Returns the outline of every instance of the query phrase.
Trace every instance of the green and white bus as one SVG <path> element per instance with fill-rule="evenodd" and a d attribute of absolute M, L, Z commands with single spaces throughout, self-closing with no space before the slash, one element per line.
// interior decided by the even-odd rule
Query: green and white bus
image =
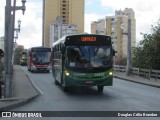
<path fill-rule="evenodd" d="M 27 52 L 26 51 L 22 51 L 20 54 L 20 64 L 21 66 L 26 65 L 27 65 Z"/>
<path fill-rule="evenodd" d="M 66 91 L 70 88 L 74 86 L 86 86 L 90 87 L 93 86 L 97 86 L 98 90 L 98 92 L 102 92 L 105 85 L 106 86 L 112 86 L 113 80 L 113 57 L 115 53 L 112 47 L 111 37 L 109 36 L 104 35 L 88 34 L 80 34 L 76 35 L 72 35 L 63 37 L 54 43 L 53 42 L 52 49 L 52 73 L 55 80 L 55 84 L 57 85 L 61 85 L 63 86 L 63 90 Z"/>

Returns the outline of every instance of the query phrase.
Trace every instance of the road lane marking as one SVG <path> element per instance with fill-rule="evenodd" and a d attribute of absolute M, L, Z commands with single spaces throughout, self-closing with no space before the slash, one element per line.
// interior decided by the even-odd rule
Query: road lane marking
<path fill-rule="evenodd" d="M 31 75 L 28 75 L 26 71 L 23 69 L 22 69 L 26 75 L 29 79 L 29 80 L 33 86 L 40 95 L 43 95 L 44 94 L 33 81 L 30 76 Z M 21 66 L 21 68 L 22 68 L 22 67 Z"/>

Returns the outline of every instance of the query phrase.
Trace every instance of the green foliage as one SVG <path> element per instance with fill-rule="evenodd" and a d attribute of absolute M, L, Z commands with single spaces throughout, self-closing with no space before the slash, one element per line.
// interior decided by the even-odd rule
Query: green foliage
<path fill-rule="evenodd" d="M 1 60 L 0 63 L 0 81 L 1 81 L 3 77 L 4 65 L 4 64 Z"/>
<path fill-rule="evenodd" d="M 143 39 L 140 43 L 141 46 L 136 47 L 132 49 L 132 66 L 142 68 L 151 69 L 155 69 L 160 70 L 160 19 L 159 19 L 156 26 L 153 26 L 152 24 L 151 32 L 152 30 L 151 34 L 141 34 L 143 35 Z"/>
<path fill-rule="evenodd" d="M 16 65 L 20 65 L 20 54 L 24 49 L 20 47 L 16 48 L 15 47 L 14 56 L 14 64 Z"/>

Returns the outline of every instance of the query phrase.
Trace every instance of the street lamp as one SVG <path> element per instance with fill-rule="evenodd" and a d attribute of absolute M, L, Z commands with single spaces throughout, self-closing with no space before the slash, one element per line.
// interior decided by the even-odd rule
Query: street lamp
<path fill-rule="evenodd" d="M 19 32 L 20 32 L 21 20 L 19 18 L 18 23 L 18 24 Z"/>
<path fill-rule="evenodd" d="M 26 9 L 25 2 L 26 4 L 26 0 L 22 0 L 21 3 L 22 1 L 22 6 L 16 6 L 16 0 L 14 0 L 14 7 L 13 5 L 12 10 L 13 12 L 17 10 L 22 10 L 22 14 L 24 15 Z"/>
<path fill-rule="evenodd" d="M 23 16 L 26 9 L 25 5 L 26 1 L 27 0 L 23 0 L 21 1 L 22 3 L 22 12 Z"/>
<path fill-rule="evenodd" d="M 15 41 L 14 42 L 15 44 L 18 38 L 18 34 L 20 31 L 20 25 L 19 28 L 15 29 L 16 33 L 16 36 L 14 36 Z M 14 45 L 14 47 L 15 47 L 15 46 Z"/>
<path fill-rule="evenodd" d="M 124 24 L 121 24 L 122 35 L 123 34 L 124 34 L 128 36 L 127 49 L 127 60 L 126 73 L 127 77 L 130 73 L 131 67 L 131 19 L 128 19 L 128 26 L 127 30 L 129 31 L 125 32 L 124 31 Z"/>
<path fill-rule="evenodd" d="M 16 31 L 16 36 L 14 36 L 15 40 L 15 42 L 18 38 L 18 32 L 20 31 Z"/>
<path fill-rule="evenodd" d="M 20 33 L 21 22 L 20 18 L 17 22 L 18 24 L 18 28 L 14 28 L 14 32 L 15 31 Z"/>

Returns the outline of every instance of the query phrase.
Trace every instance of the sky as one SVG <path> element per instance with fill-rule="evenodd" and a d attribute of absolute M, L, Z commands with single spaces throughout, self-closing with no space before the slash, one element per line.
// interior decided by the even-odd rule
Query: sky
<path fill-rule="evenodd" d="M 85 0 L 85 32 L 91 33 L 90 32 L 90 25 L 92 21 L 96 21 L 99 19 L 105 18 L 106 16 L 110 16 L 115 15 L 115 10 L 123 10 L 126 8 L 131 8 L 133 9 L 135 13 L 136 25 L 136 36 L 137 44 L 142 38 L 143 37 L 139 34 L 142 33 L 149 33 L 151 29 L 151 25 L 157 24 L 156 23 L 160 17 L 160 4 L 159 0 Z M 16 14 L 15 27 L 17 27 L 17 21 L 20 19 L 22 21 L 21 26 L 21 30 L 18 38 L 17 43 L 23 45 L 27 48 L 35 46 L 41 46 L 42 44 L 42 0 L 26 0 L 26 10 L 24 15 L 22 15 L 22 11 L 16 11 Z M 5 1 L 7 0 L 0 0 L 0 37 L 4 36 L 4 11 Z M 21 0 L 16 0 L 17 6 L 21 6 Z"/>

